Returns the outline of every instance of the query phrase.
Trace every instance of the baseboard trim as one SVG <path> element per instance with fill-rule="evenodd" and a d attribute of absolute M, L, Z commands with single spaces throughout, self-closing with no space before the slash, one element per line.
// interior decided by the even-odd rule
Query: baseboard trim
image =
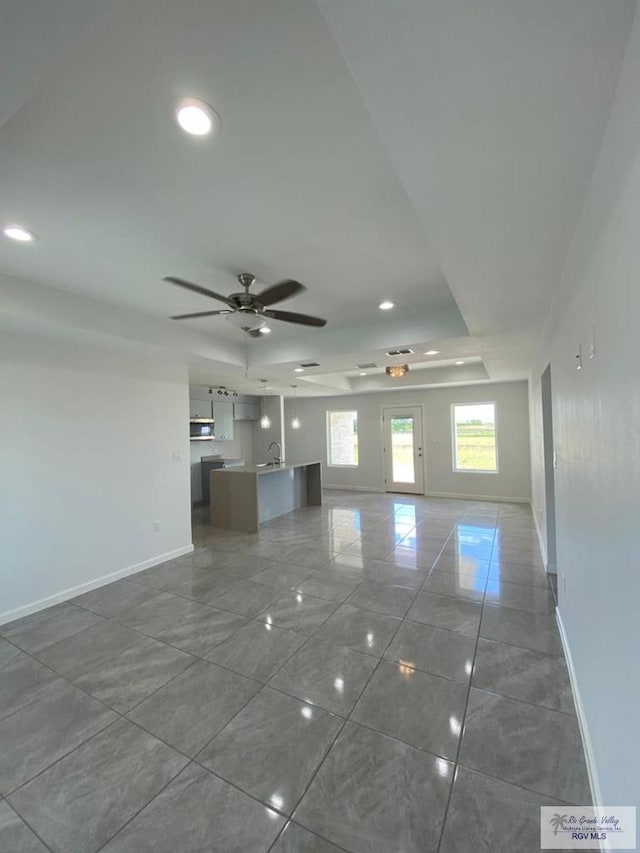
<path fill-rule="evenodd" d="M 545 538 L 544 538 L 539 524 L 537 512 L 537 508 L 532 502 L 532 512 L 539 545 L 539 546 L 545 567 L 546 572 L 557 572 L 556 568 L 551 569 L 548 563 L 548 561 Z"/>
<path fill-rule="evenodd" d="M 380 493 L 384 493 L 383 488 L 372 487 L 354 486 L 331 484 L 323 483 L 323 489 L 330 490 L 350 491 L 359 492 Z"/>
<path fill-rule="evenodd" d="M 0 614 L 0 626 L 7 623 L 32 614 L 51 606 L 66 601 L 83 593 L 88 592 L 115 581 L 154 566 L 187 554 L 193 552 L 195 546 L 191 544 L 153 557 L 149 559 L 67 589 L 9 611 Z"/>
<path fill-rule="evenodd" d="M 584 750 L 593 804 L 599 807 L 603 805 L 597 770 L 596 762 L 586 716 L 582 700 L 570 647 L 568 639 L 559 609 L 556 607 L 555 613 L 568 670 L 576 712 Z"/>
<path fill-rule="evenodd" d="M 433 497 L 449 499 L 472 500 L 476 500 L 495 502 L 504 502 L 529 504 L 530 500 L 527 498 L 508 496 L 502 496 L 475 494 L 455 493 L 451 493 L 432 491 L 428 491 L 425 497 Z"/>

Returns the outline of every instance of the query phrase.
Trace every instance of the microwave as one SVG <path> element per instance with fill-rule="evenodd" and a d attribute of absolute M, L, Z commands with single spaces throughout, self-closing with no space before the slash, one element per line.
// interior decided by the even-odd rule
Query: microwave
<path fill-rule="evenodd" d="M 196 420 L 192 420 L 189 425 L 190 427 L 190 440 L 212 440 L 214 437 L 214 425 L 213 421 Z"/>

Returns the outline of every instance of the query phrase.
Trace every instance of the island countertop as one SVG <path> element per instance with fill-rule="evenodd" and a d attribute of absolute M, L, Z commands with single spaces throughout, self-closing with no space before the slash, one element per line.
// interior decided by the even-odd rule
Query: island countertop
<path fill-rule="evenodd" d="M 319 460 L 298 462 L 286 462 L 281 465 L 271 464 L 214 469 L 210 472 L 211 512 L 211 523 L 215 527 L 256 533 L 260 524 L 304 506 L 322 505 L 322 465 Z"/>
<path fill-rule="evenodd" d="M 240 473 L 260 475 L 306 467 L 312 465 L 321 465 L 319 459 L 299 462 L 284 462 L 279 465 L 266 464 L 262 465 L 246 466 L 235 466 L 232 468 L 225 468 L 217 469 L 211 474 L 218 474 L 223 471 L 227 473 L 240 474 Z"/>

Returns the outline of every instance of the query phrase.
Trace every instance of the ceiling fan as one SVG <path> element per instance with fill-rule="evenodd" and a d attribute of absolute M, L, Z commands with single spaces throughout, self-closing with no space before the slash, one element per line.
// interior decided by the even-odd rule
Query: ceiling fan
<path fill-rule="evenodd" d="M 270 286 L 258 294 L 250 293 L 249 289 L 255 281 L 255 275 L 242 273 L 236 277 L 245 291 L 224 296 L 202 286 L 174 276 L 167 276 L 163 280 L 178 286 L 223 302 L 227 307 L 217 310 L 177 315 L 170 318 L 176 320 L 189 319 L 208 316 L 225 315 L 228 320 L 253 337 L 259 337 L 261 328 L 265 325 L 267 318 L 306 326 L 325 327 L 327 320 L 309 315 L 271 309 L 267 307 L 306 291 L 306 287 L 296 280 L 287 279 Z"/>

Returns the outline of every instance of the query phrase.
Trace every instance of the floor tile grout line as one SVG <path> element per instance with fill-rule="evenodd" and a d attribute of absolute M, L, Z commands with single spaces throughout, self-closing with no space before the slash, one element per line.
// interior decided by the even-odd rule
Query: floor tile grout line
<path fill-rule="evenodd" d="M 91 853 L 99 853 L 127 826 L 159 796 L 191 765 L 192 761 L 190 758 L 185 765 L 174 775 L 172 776 L 162 788 L 147 801 L 121 826 L 102 844 L 98 847 L 94 849 Z"/>
<path fill-rule="evenodd" d="M 485 598 L 481 607 L 481 615 L 476 641 L 473 658 L 471 676 L 470 676 L 462 724 L 458 745 L 451 784 L 442 823 L 439 841 L 437 847 L 438 853 L 442 845 L 444 834 L 457 774 L 457 769 L 460 765 L 460 755 L 467 722 L 467 716 L 473 681 L 482 624 L 482 618 L 485 606 L 487 581 L 485 588 Z M 496 532 L 494 539 L 491 555 L 493 558 L 493 550 L 495 547 L 495 542 Z"/>
<path fill-rule="evenodd" d="M 341 853 L 354 853 L 346 848 L 329 839 L 317 832 L 309 830 L 300 823 L 289 817 L 286 822 L 266 852 L 267 853 L 271 853 L 274 851 L 277 844 L 284 834 L 288 827 L 292 824 L 297 827 L 316 836 L 334 847 Z"/>
<path fill-rule="evenodd" d="M 522 785 L 473 767 L 467 764 L 461 763 L 457 763 L 456 768 L 460 767 L 477 775 L 496 781 L 532 795 L 549 799 L 560 805 L 584 805 L 580 803 L 573 803 L 553 796 L 547 793 L 531 788 Z"/>
<path fill-rule="evenodd" d="M 476 636 L 471 670 L 462 717 L 461 726 L 456 752 L 447 800 L 443 815 L 439 838 L 436 850 L 439 852 L 441 847 L 455 783 L 464 733 L 465 732 L 470 695 L 471 695 L 473 673 L 475 666 L 480 635 L 483 605 L 481 605 L 481 613 Z"/>
<path fill-rule="evenodd" d="M 57 758 L 45 767 L 40 769 L 36 774 L 23 782 L 10 792 L 4 795 L 8 801 L 17 793 L 33 782 L 60 762 L 68 757 L 89 742 L 103 733 L 112 726 L 118 723 L 124 717 L 116 712 L 113 712 L 117 714 L 116 718 L 108 721 L 105 725 L 62 755 Z M 15 810 L 20 814 L 18 808 L 14 805 Z"/>
<path fill-rule="evenodd" d="M 4 801 L 11 810 L 18 818 L 19 820 L 23 822 L 41 843 L 46 850 L 50 853 L 55 853 L 52 849 L 37 832 L 31 825 L 17 810 L 14 805 L 10 802 L 8 798 L 4 797 L 0 802 Z"/>
<path fill-rule="evenodd" d="M 382 658 L 379 658 L 375 666 L 367 679 L 360 692 L 354 701 L 351 709 L 348 715 L 344 717 L 332 711 L 328 711 L 343 719 L 343 722 L 322 759 L 309 779 L 307 784 L 294 806 L 291 812 L 292 818 L 321 768 L 325 762 L 337 740 L 349 721 L 350 717 L 358 702 L 362 696 L 380 665 Z M 392 642 L 403 621 L 401 621 L 389 643 Z M 298 698 L 300 697 L 291 697 L 299 700 L 297 701 L 305 701 Z M 291 695 L 283 691 L 278 690 L 286 695 Z M 298 651 L 307 643 L 305 642 Z M 337 646 L 340 648 L 348 648 L 344 647 Z M 278 673 L 275 673 L 273 678 Z M 328 710 L 324 708 L 322 710 Z"/>
<path fill-rule="evenodd" d="M 471 687 L 476 690 L 504 699 L 534 708 L 540 710 L 559 714 L 572 719 L 576 719 L 576 714 L 533 702 L 499 692 L 485 687 L 481 687 L 473 683 L 473 674 L 471 680 Z"/>
<path fill-rule="evenodd" d="M 108 710 L 120 715 L 120 713 L 105 702 L 99 699 L 82 687 L 71 681 L 67 676 L 63 675 L 31 654 L 23 651 L 23 653 L 30 658 L 37 664 L 48 670 L 58 679 L 65 682 L 69 686 L 78 690 L 89 698 L 103 706 Z M 19 708 L 0 718 L 1 723 L 18 713 L 35 704 L 42 701 L 47 696 L 40 696 L 42 697 L 31 700 Z"/>
<path fill-rule="evenodd" d="M 344 717 L 341 725 L 323 758 L 309 778 L 308 782 L 292 810 L 291 815 L 293 818 L 301 803 L 330 754 L 338 739 L 350 721 L 350 717 L 359 700 L 367 688 L 379 666 L 381 661 L 379 660 L 367 679 L 362 689 L 355 700 L 349 713 Z M 307 829 L 304 824 L 300 824 Z"/>

